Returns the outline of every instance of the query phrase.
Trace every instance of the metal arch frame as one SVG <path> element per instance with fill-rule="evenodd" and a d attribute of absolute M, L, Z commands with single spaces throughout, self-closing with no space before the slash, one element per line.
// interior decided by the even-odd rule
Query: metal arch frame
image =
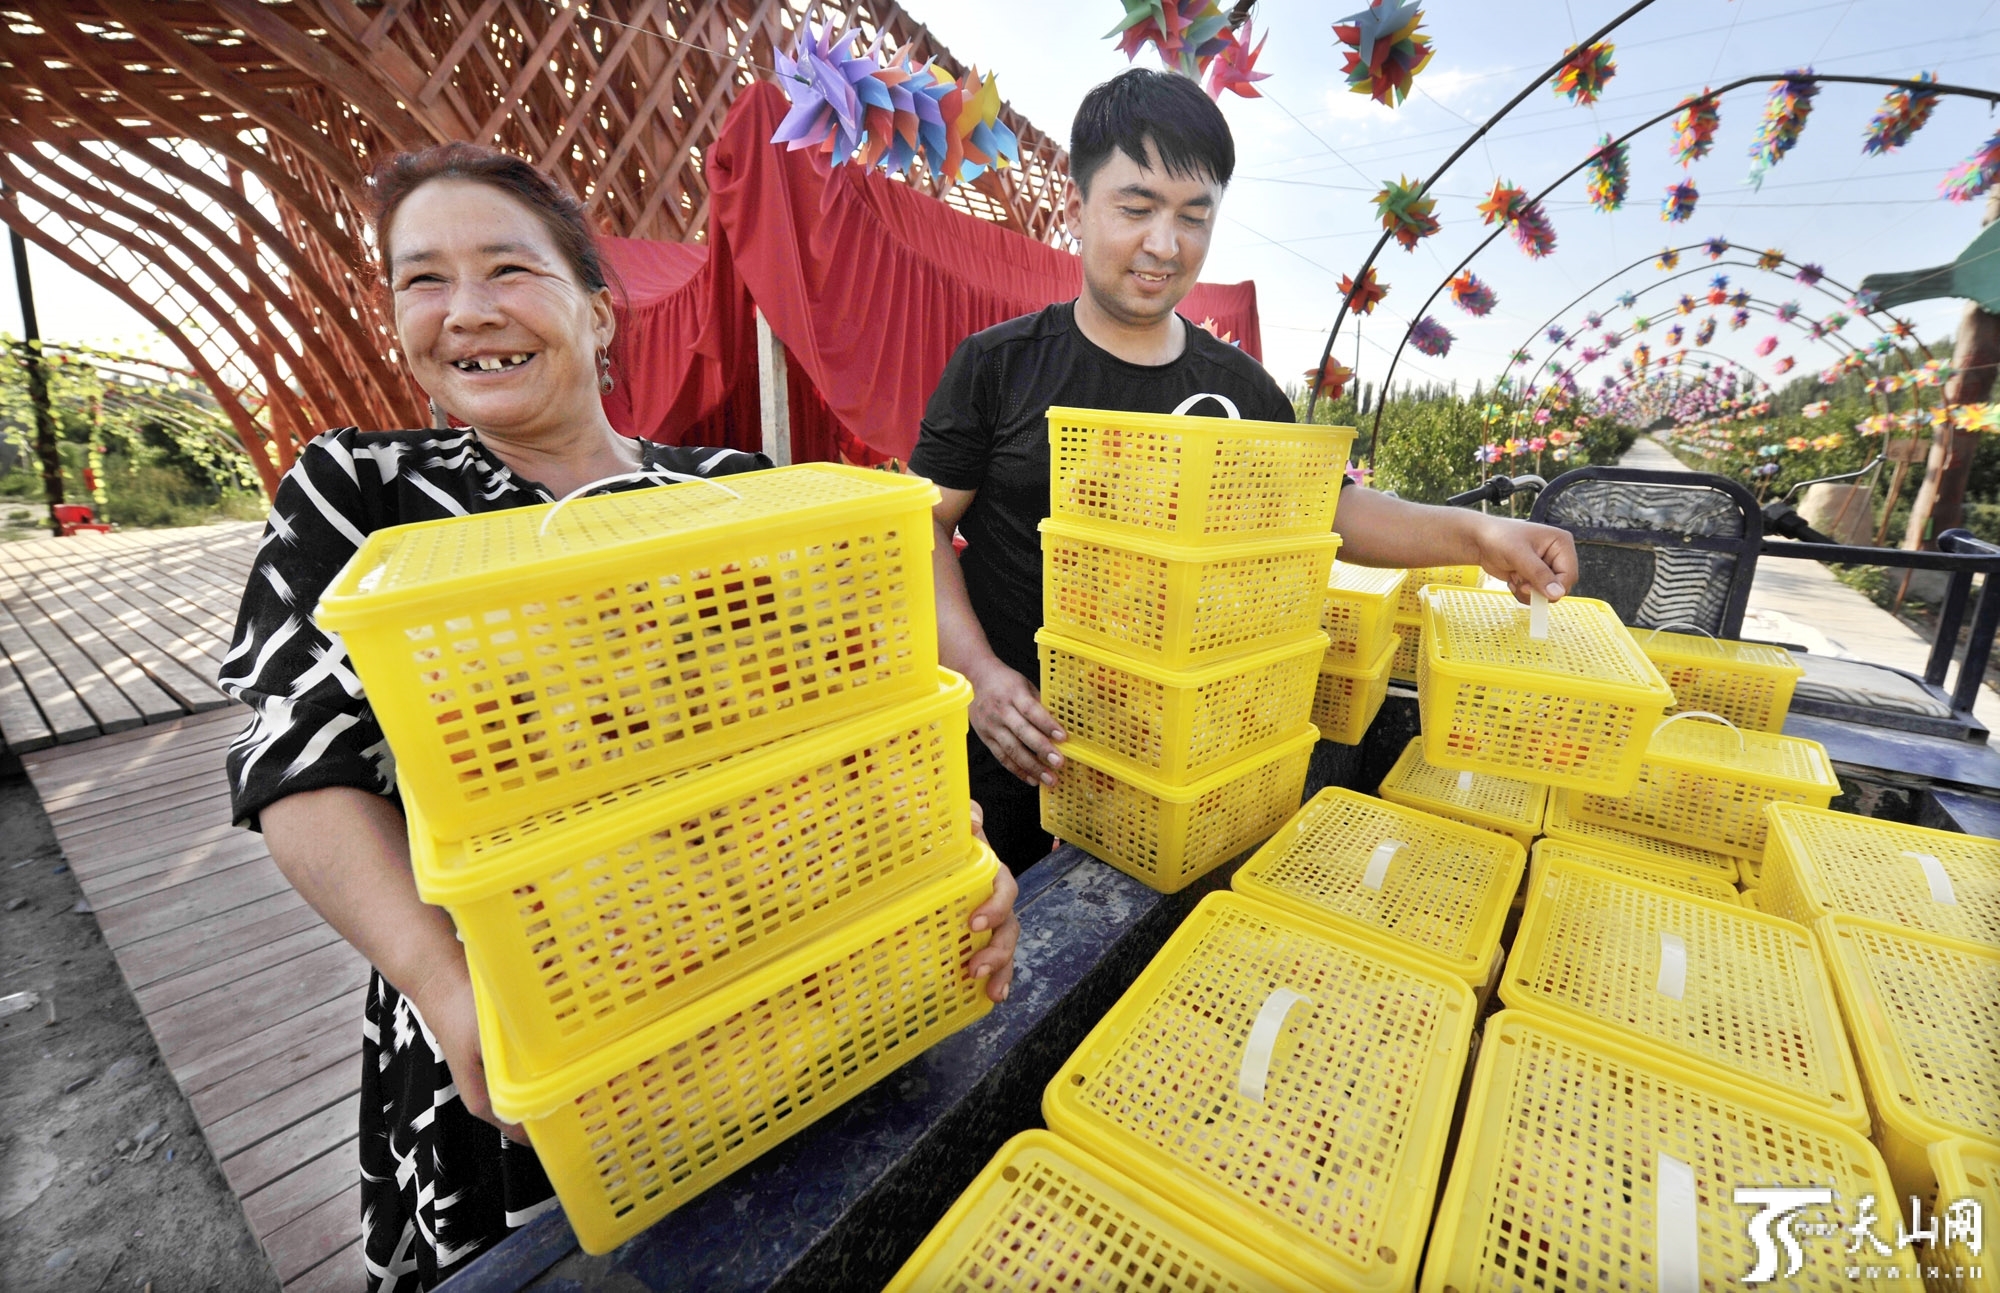
<path fill-rule="evenodd" d="M 1742 77 L 1706 91 L 1699 98 L 1716 98 L 1749 85 L 1805 79 L 1828 84 L 1863 84 L 1920 90 L 1958 97 L 1970 97 L 2000 104 L 2000 91 L 1899 78 L 1815 74 L 1809 78 L 1784 72 Z M 1421 319 L 1449 283 L 1506 230 L 1498 225 L 1452 269 L 1413 314 L 1413 318 Z M 1689 100 L 1684 98 L 1667 110 L 1644 121 L 1610 141 L 1612 145 L 1621 144 L 1679 113 Z M 1531 197 L 1529 202 L 1539 202 L 1586 168 L 1596 150 Z M 1387 392 L 1412 330 L 1405 329 L 1382 380 L 1382 389 Z M 1372 466 L 1380 430 L 1383 404 L 1378 402 L 1369 440 L 1369 461 Z M 1328 346 L 1329 353 L 1333 339 L 1330 335 Z"/>
<path fill-rule="evenodd" d="M 508 0 L 436 0 L 363 6 L 358 0 L 188 0 L 167 7 L 136 0 L 17 0 L 29 21 L 0 26 L 0 139 L 9 151 L 0 220 L 121 300 L 168 338 L 215 398 L 270 493 L 304 441 L 330 425 L 421 426 L 429 421 L 422 395 L 397 360 L 393 329 L 368 273 L 366 174 L 390 153 L 455 139 L 479 139 L 528 158 L 569 188 L 603 230 L 627 236 L 691 242 L 703 238 L 709 205 L 703 161 L 731 104 L 748 85 L 773 76 L 774 52 L 790 49 L 809 12 L 963 75 L 966 67 L 892 0 L 592 0 L 591 4 L 521 5 Z M 1067 157 L 1061 144 L 1004 104 L 1000 115 L 1020 139 L 1021 164 L 940 193 L 926 174 L 909 181 L 954 207 L 1052 245 L 1066 246 Z"/>

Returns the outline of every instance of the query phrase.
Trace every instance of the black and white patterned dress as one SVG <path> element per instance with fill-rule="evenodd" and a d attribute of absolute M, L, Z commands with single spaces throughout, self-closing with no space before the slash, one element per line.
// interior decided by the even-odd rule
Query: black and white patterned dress
<path fill-rule="evenodd" d="M 550 491 L 509 471 L 470 430 L 362 433 L 351 428 L 326 433 L 307 447 L 281 484 L 244 596 L 234 641 L 219 673 L 223 690 L 252 706 L 253 718 L 227 754 L 235 818 L 255 830 L 261 809 L 288 795 L 331 786 L 357 787 L 396 799 L 395 762 L 338 637 L 316 628 L 311 615 L 321 594 L 369 532 L 388 526 L 552 502 Z M 364 1247 L 369 1289 L 392 1293 L 430 1287 L 557 1202 L 534 1154 L 464 1109 L 439 1046 L 415 1008 L 375 971 L 364 1008 L 359 1147 Z M 682 448 L 640 442 L 644 465 L 684 475 L 724 475 L 771 466 L 764 456 L 726 449 Z M 629 481 L 606 490 L 648 487 Z"/>

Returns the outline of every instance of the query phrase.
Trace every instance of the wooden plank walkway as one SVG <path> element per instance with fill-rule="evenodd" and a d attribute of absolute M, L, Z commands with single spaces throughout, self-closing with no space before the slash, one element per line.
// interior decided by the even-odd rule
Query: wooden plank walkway
<path fill-rule="evenodd" d="M 356 1141 L 361 1017 L 369 967 L 290 889 L 257 835 L 232 827 L 223 763 L 226 746 L 245 725 L 247 709 L 230 706 L 26 754 L 22 760 L 118 963 L 213 1151 L 289 1293 L 362 1288 Z M 184 596 L 190 613 L 197 611 L 195 575 L 186 574 L 179 594 L 163 585 L 150 613 L 164 617 L 166 600 Z M 160 565 L 159 553 L 141 549 L 130 559 L 107 544 L 105 569 L 125 560 L 125 573 Z M 159 650 L 170 658 L 168 633 L 153 623 Z"/>
<path fill-rule="evenodd" d="M 82 741 L 221 707 L 228 702 L 213 681 L 232 634 L 238 601 L 262 530 L 258 523 L 238 522 L 210 526 L 29 540 L 0 545 L 0 736 L 16 754 Z"/>

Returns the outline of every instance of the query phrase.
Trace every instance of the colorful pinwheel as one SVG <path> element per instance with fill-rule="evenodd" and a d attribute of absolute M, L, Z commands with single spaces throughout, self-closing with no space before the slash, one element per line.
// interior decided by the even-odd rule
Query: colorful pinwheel
<path fill-rule="evenodd" d="M 987 169 L 1002 169 L 1019 164 L 1018 139 L 1014 132 L 998 119 L 1001 103 L 994 74 L 988 73 L 982 80 L 975 67 L 961 81 L 961 110 L 954 127 L 964 159 L 956 179 L 968 182 Z"/>
<path fill-rule="evenodd" d="M 1415 0 L 1373 0 L 1369 7 L 1334 23 L 1335 38 L 1348 47 L 1343 71 L 1352 92 L 1366 94 L 1385 106 L 1396 107 L 1407 97 L 1415 76 L 1429 63 L 1433 53 L 1427 36 L 1419 30 L 1423 15 Z"/>
<path fill-rule="evenodd" d="M 1787 373 L 1795 366 L 1795 361 L 1792 357 L 1786 356 L 1775 361 L 1773 365 L 1773 373 L 1780 375 Z"/>
<path fill-rule="evenodd" d="M 1795 280 L 1801 284 L 1810 287 L 1819 282 L 1825 276 L 1822 268 L 1816 264 L 1809 263 L 1799 267 L 1795 275 Z"/>
<path fill-rule="evenodd" d="M 1655 268 L 1663 272 L 1667 272 L 1677 268 L 1679 260 L 1679 250 L 1670 248 L 1663 250 L 1655 260 Z"/>
<path fill-rule="evenodd" d="M 1254 83 L 1268 78 L 1270 73 L 1256 71 L 1256 62 L 1268 40 L 1268 34 L 1252 48 L 1250 44 L 1253 34 L 1252 22 L 1247 17 L 1239 30 L 1229 32 L 1227 45 L 1209 62 L 1206 79 L 1206 87 L 1211 98 L 1219 100 L 1224 92 L 1232 92 L 1242 97 L 1255 98 L 1262 97 Z"/>
<path fill-rule="evenodd" d="M 1338 288 L 1343 295 L 1350 310 L 1358 315 L 1369 315 L 1378 303 L 1385 297 L 1389 289 L 1387 285 L 1379 283 L 1375 269 L 1371 266 L 1363 274 L 1358 286 L 1351 277 L 1343 275 Z"/>
<path fill-rule="evenodd" d="M 1421 353 L 1433 357 L 1441 357 L 1447 354 L 1454 339 L 1452 334 L 1430 316 L 1426 316 L 1411 329 L 1409 336 L 1410 344 Z"/>
<path fill-rule="evenodd" d="M 1693 313 L 1699 304 L 1692 296 L 1682 293 L 1677 302 L 1677 310 L 1679 314 L 1684 316 Z"/>
<path fill-rule="evenodd" d="M 1969 159 L 1950 170 L 1940 185 L 1940 194 L 1952 202 L 1965 202 L 1982 195 L 2000 181 L 2000 133 L 1988 139 Z"/>
<path fill-rule="evenodd" d="M 1675 135 L 1672 144 L 1675 159 L 1684 167 L 1707 155 L 1712 149 L 1714 136 L 1719 124 L 1719 98 L 1705 89 L 1702 95 L 1684 100 L 1674 121 Z"/>
<path fill-rule="evenodd" d="M 1318 395 L 1329 400 L 1338 400 L 1354 375 L 1352 370 L 1340 364 L 1337 360 L 1329 358 L 1321 369 L 1307 369 L 1304 375 L 1317 389 Z"/>
<path fill-rule="evenodd" d="M 1497 298 L 1489 286 L 1469 270 L 1461 273 L 1451 279 L 1449 285 L 1453 301 L 1458 307 L 1474 317 L 1482 317 L 1490 312 L 1497 303 Z"/>
<path fill-rule="evenodd" d="M 1747 308 L 1739 307 L 1732 312 L 1729 325 L 1732 331 L 1742 329 L 1749 323 L 1751 315 Z"/>
<path fill-rule="evenodd" d="M 863 81 L 874 83 L 878 66 L 870 55 L 854 51 L 860 35 L 858 29 L 833 40 L 831 21 L 821 33 L 808 21 L 799 36 L 796 58 L 774 52 L 774 64 L 778 82 L 791 100 L 791 106 L 769 142 L 786 144 L 789 151 L 816 149 L 830 155 L 835 162 L 845 161 L 860 145 L 863 128 L 863 103 L 856 86 Z"/>
<path fill-rule="evenodd" d="M 1694 339 L 1696 346 L 1701 347 L 1708 345 L 1714 338 L 1717 327 L 1717 320 L 1712 316 L 1706 316 L 1697 327 Z"/>
<path fill-rule="evenodd" d="M 1876 310 L 1880 295 L 1875 290 L 1863 288 L 1858 290 L 1849 299 L 1846 304 L 1850 308 L 1861 314 L 1866 314 Z"/>
<path fill-rule="evenodd" d="M 1799 316 L 1801 307 L 1797 301 L 1786 301 L 1777 306 L 1774 312 L 1775 319 L 1780 323 L 1788 323 L 1795 319 Z"/>
<path fill-rule="evenodd" d="M 1413 251 L 1419 241 L 1437 232 L 1440 226 L 1434 214 L 1435 201 L 1423 195 L 1421 183 L 1404 176 L 1397 182 L 1386 183 L 1374 198 L 1383 228 L 1407 251 Z"/>
<path fill-rule="evenodd" d="M 1778 249 L 1769 249 L 1760 254 L 1757 263 L 1759 269 L 1767 271 L 1774 271 L 1781 267 L 1784 261 L 1784 253 Z"/>
<path fill-rule="evenodd" d="M 1615 305 L 1624 308 L 1632 308 L 1635 303 L 1636 297 L 1630 290 L 1620 293 L 1615 299 Z"/>
<path fill-rule="evenodd" d="M 1537 259 L 1547 256 L 1554 248 L 1556 235 L 1541 205 L 1527 198 L 1524 191 L 1510 185 L 1504 180 L 1497 180 L 1487 199 L 1478 205 L 1484 224 L 1506 226 L 1526 254 Z"/>
<path fill-rule="evenodd" d="M 1748 181 L 1759 189 L 1765 173 L 1782 159 L 1795 145 L 1811 111 L 1812 101 L 1818 91 L 1817 82 L 1812 79 L 1812 69 L 1808 67 L 1788 74 L 1784 80 L 1774 83 L 1768 95 L 1762 120 L 1749 152 L 1753 162 Z"/>
<path fill-rule="evenodd" d="M 1768 356 L 1777 349 L 1779 342 L 1777 336 L 1773 335 L 1760 339 L 1753 347 L 1753 353 L 1760 358 Z"/>
<path fill-rule="evenodd" d="M 1616 74 L 1617 69 L 1612 57 L 1615 47 L 1609 43 L 1598 43 L 1579 48 L 1573 45 L 1566 51 L 1565 60 L 1553 79 L 1552 88 L 1556 93 L 1566 95 L 1573 104 L 1590 107 L 1598 100 L 1609 80 Z"/>
<path fill-rule="evenodd" d="M 1553 345 L 1561 345 L 1565 340 L 1567 336 L 1566 330 L 1559 325 L 1551 325 L 1546 332 L 1547 340 Z"/>
<path fill-rule="evenodd" d="M 1213 59 L 1224 52 L 1233 39 L 1228 17 L 1213 0 L 1124 0 L 1126 11 L 1124 18 L 1107 36 L 1120 36 L 1120 49 L 1132 61 L 1146 44 L 1153 44 L 1165 66 L 1197 80 Z"/>
<path fill-rule="evenodd" d="M 1667 344 L 1671 346 L 1679 346 L 1684 336 L 1684 328 L 1677 324 L 1668 329 L 1666 334 Z"/>
<path fill-rule="evenodd" d="M 1662 203 L 1662 219 L 1669 223 L 1684 223 L 1694 213 L 1699 196 L 1698 190 L 1692 181 L 1684 180 L 1669 187 Z"/>
<path fill-rule="evenodd" d="M 1715 236 L 1705 240 L 1703 249 L 1708 257 L 1712 260 L 1718 260 L 1731 249 L 1731 245 L 1726 238 Z"/>
<path fill-rule="evenodd" d="M 1621 207 L 1629 187 L 1629 149 L 1626 144 L 1615 141 L 1608 133 L 1600 141 L 1598 146 L 1588 159 L 1587 194 L 1594 208 L 1601 212 L 1614 212 Z"/>
<path fill-rule="evenodd" d="M 1595 311 L 1591 311 L 1584 316 L 1583 325 L 1586 329 L 1594 330 L 1600 327 L 1603 321 L 1602 315 Z"/>
<path fill-rule="evenodd" d="M 1905 145 L 1913 134 L 1926 123 L 1937 105 L 1939 96 L 1934 90 L 1898 86 L 1890 91 L 1864 133 L 1864 155 L 1892 152 Z M 1936 82 L 1935 74 L 1919 73 L 1914 80 L 1920 83 Z"/>

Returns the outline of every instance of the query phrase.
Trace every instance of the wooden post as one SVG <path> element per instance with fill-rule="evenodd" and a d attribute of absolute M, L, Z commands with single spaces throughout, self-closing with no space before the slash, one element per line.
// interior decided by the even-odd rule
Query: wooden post
<path fill-rule="evenodd" d="M 25 242 L 20 233 L 10 227 L 9 234 L 18 295 L 23 321 L 22 359 L 26 367 L 29 393 L 36 427 L 35 448 L 40 462 L 52 534 L 62 535 L 62 525 L 56 518 L 55 508 L 64 502 L 64 483 L 57 436 L 53 418 Z"/>
<path fill-rule="evenodd" d="M 786 352 L 783 344 L 775 337 L 764 315 L 758 309 L 756 317 L 762 451 L 779 467 L 792 464 Z"/>

